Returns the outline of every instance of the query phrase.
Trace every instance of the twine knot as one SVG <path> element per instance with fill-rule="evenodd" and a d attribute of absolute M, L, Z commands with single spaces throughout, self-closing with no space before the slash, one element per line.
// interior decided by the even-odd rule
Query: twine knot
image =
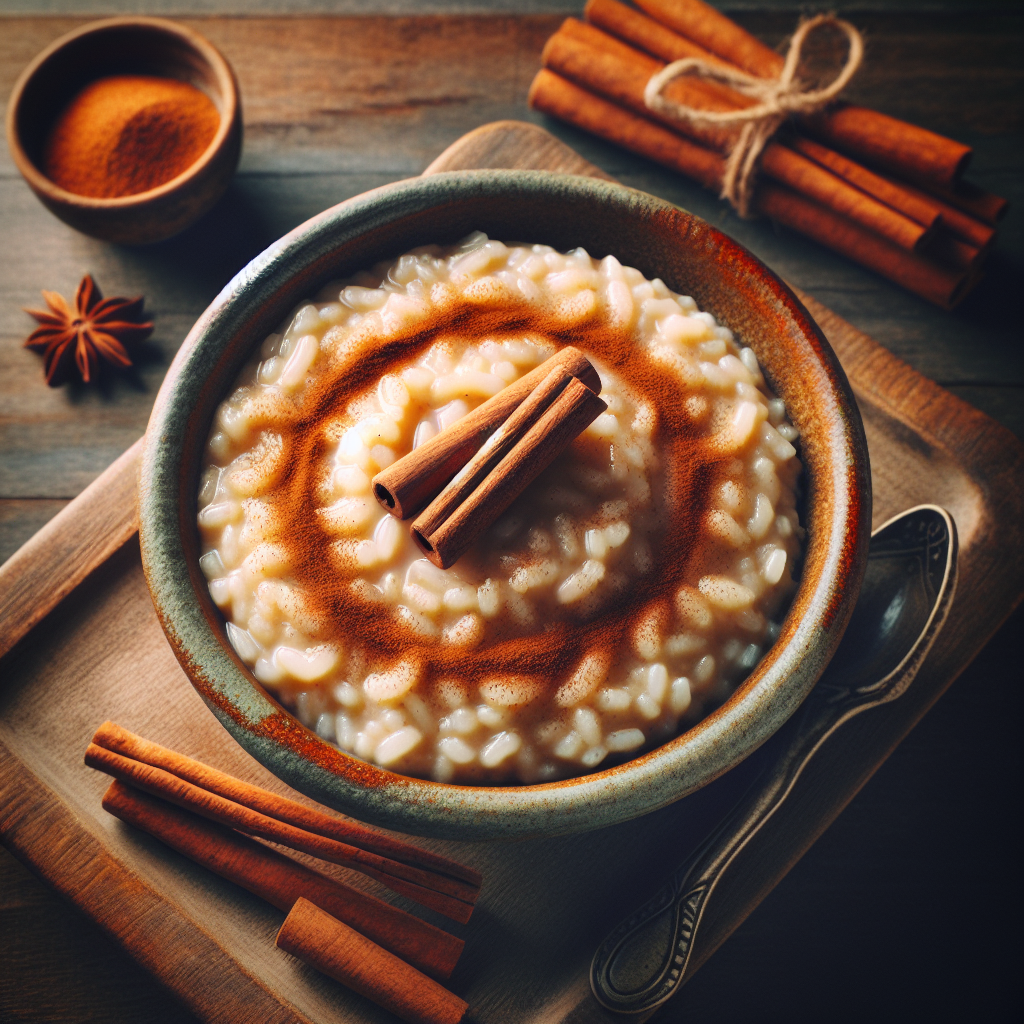
<path fill-rule="evenodd" d="M 755 77 L 739 69 L 710 63 L 700 58 L 688 58 L 671 63 L 651 77 L 645 89 L 645 103 L 650 110 L 705 128 L 743 126 L 727 157 L 723 175 L 721 198 L 727 199 L 742 217 L 747 217 L 756 179 L 756 165 L 761 152 L 785 120 L 791 115 L 816 113 L 838 96 L 859 68 L 863 57 L 863 38 L 853 25 L 830 14 L 823 14 L 802 22 L 793 35 L 780 76 L 776 80 Z M 808 89 L 795 77 L 805 40 L 811 32 L 826 25 L 836 26 L 847 35 L 849 47 L 845 64 L 831 83 L 822 89 Z M 697 109 L 671 100 L 662 95 L 669 83 L 682 76 L 692 76 L 726 85 L 759 102 L 751 107 L 719 112 Z"/>

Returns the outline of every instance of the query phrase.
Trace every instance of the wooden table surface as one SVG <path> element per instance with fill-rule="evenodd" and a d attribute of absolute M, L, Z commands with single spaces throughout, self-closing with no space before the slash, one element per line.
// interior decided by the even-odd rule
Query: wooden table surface
<path fill-rule="evenodd" d="M 500 118 L 539 120 L 524 100 L 545 40 L 573 7 L 558 0 L 515 6 L 431 0 L 426 16 L 399 0 L 388 15 L 331 16 L 300 2 L 306 13 L 275 17 L 272 0 L 246 5 L 260 15 L 185 17 L 221 49 L 239 74 L 247 132 L 241 169 L 226 198 L 201 223 L 170 242 L 143 249 L 107 245 L 78 235 L 48 214 L 17 175 L 6 151 L 0 159 L 0 562 L 70 500 L 141 434 L 167 364 L 194 320 L 232 274 L 275 238 L 323 208 L 377 185 L 419 173 L 446 145 L 477 125 Z M 1024 620 L 1020 609 L 817 844 L 690 984 L 673 1006 L 673 1019 L 692 1021 L 995 1021 L 1017 1019 L 1021 1011 L 1019 904 L 1020 697 L 1018 651 Z M 868 63 L 851 90 L 857 100 L 964 140 L 976 148 L 970 179 L 1013 200 L 985 281 L 955 313 L 943 313 L 822 248 L 765 222 L 741 222 L 708 192 L 656 166 L 550 121 L 543 124 L 593 162 L 625 182 L 678 203 L 728 231 L 778 271 L 921 371 L 1024 437 L 1024 378 L 1019 307 L 1024 257 L 1020 78 L 1024 21 L 1011 5 L 931 4 L 923 15 L 907 1 L 852 18 L 868 34 Z M 191 1017 L 89 921 L 52 894 L 5 851 L 0 855 L 0 1021 L 190 1021 Z M 108 294 L 144 294 L 157 326 L 133 373 L 96 389 L 45 387 L 38 357 L 20 347 L 32 324 L 19 308 L 38 304 L 41 287 L 70 294 L 84 272 L 92 272 Z M 55 10 L 116 14 L 117 4 L 40 1 L 0 20 L 0 86 L 6 97 L 22 67 L 46 44 L 87 18 L 52 15 Z M 795 23 L 795 7 L 764 3 L 737 11 L 736 18 L 774 45 Z M 149 5 L 152 13 L 177 13 L 188 6 Z M 195 0 L 191 9 L 231 8 Z"/>

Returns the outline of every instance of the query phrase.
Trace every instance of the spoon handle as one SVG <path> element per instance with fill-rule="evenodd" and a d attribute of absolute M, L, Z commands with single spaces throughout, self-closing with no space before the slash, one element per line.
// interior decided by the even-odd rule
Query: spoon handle
<path fill-rule="evenodd" d="M 782 742 L 783 748 L 702 846 L 677 869 L 653 898 L 619 924 L 598 948 L 591 966 L 591 985 L 597 999 L 605 1008 L 621 1013 L 636 1014 L 652 1010 L 668 999 L 682 982 L 707 900 L 730 863 L 781 805 L 813 753 L 836 727 L 866 705 L 826 704 L 814 690 L 798 714 L 798 719 L 787 724 L 771 743 Z"/>
<path fill-rule="evenodd" d="M 596 999 L 606 1009 L 625 1014 L 648 1013 L 666 1001 L 683 982 L 707 902 L 728 866 L 785 801 L 803 770 L 818 749 L 840 725 L 865 709 L 900 696 L 912 681 L 946 618 L 955 586 L 956 530 L 945 511 L 930 505 L 909 511 L 876 532 L 872 553 L 880 560 L 891 557 L 888 542 L 910 530 L 925 537 L 924 543 L 908 550 L 932 578 L 931 611 L 923 628 L 889 672 L 870 680 L 852 678 L 841 666 L 830 666 L 798 711 L 771 740 L 767 766 L 707 841 L 672 874 L 655 896 L 617 926 L 598 948 L 591 966 L 591 986 Z M 935 552 L 941 547 L 941 564 L 935 565 Z"/>

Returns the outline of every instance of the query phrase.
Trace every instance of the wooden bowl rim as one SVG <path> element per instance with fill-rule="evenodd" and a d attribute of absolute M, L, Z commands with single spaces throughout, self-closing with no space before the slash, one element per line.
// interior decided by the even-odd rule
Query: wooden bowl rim
<path fill-rule="evenodd" d="M 33 189 L 54 203 L 83 210 L 131 210 L 161 199 L 181 189 L 207 169 L 225 148 L 238 120 L 240 107 L 238 84 L 230 64 L 211 42 L 195 30 L 167 19 L 145 16 L 125 16 L 92 21 L 56 39 L 34 58 L 18 78 L 7 106 L 6 127 L 8 145 L 17 168 Z M 202 155 L 181 173 L 156 188 L 122 197 L 107 198 L 89 197 L 65 190 L 44 175 L 30 158 L 22 145 L 17 125 L 19 108 L 26 90 L 32 80 L 48 61 L 63 49 L 82 38 L 116 29 L 133 27 L 152 29 L 177 38 L 188 46 L 204 61 L 214 74 L 224 106 L 217 132 Z"/>

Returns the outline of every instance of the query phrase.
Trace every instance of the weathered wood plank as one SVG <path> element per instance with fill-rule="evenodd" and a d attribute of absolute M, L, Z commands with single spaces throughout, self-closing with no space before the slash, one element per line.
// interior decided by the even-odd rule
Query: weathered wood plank
<path fill-rule="evenodd" d="M 0 847 L 0 946 L 4 951 L 4 971 L 7 979 L 17 978 L 17 985 L 0 985 L 0 1020 L 20 1024 L 72 1024 L 146 1020 L 150 1024 L 191 1024 L 195 1020 L 173 994 L 168 992 L 111 940 L 97 931 L 96 924 L 75 906 L 44 885 L 6 850 Z M 45 935 L 35 924 L 40 918 L 61 922 L 60 927 Z M 74 1003 L 68 1001 L 67 992 L 75 992 Z"/>
<path fill-rule="evenodd" d="M 215 15 L 275 16 L 284 13 L 309 17 L 318 15 L 359 16 L 370 14 L 382 16 L 433 15 L 557 14 L 578 15 L 581 7 L 577 0 L 377 0 L 372 5 L 364 0 L 195 0 L 151 0 L 146 9 L 150 14 L 178 18 Z M 833 0 L 829 3 L 804 3 L 794 0 L 719 0 L 712 4 L 748 27 L 768 18 L 783 18 L 790 25 L 795 17 L 820 10 L 835 11 L 860 20 L 877 12 L 883 5 L 867 3 L 863 0 Z M 18 16 L 77 15 L 96 17 L 138 13 L 138 5 L 132 0 L 106 0 L 101 5 L 95 0 L 12 0 L 6 6 L 7 13 Z M 959 15 L 978 6 L 970 0 L 885 0 L 884 10 L 887 15 L 902 13 L 917 16 L 924 10 L 930 15 Z M 984 6 L 983 13 L 1011 13 L 1016 9 L 1013 0 L 990 0 Z"/>
<path fill-rule="evenodd" d="M 0 592 L 0 657 L 8 651 L 96 568 L 119 549 L 137 531 L 136 498 L 138 462 L 141 456 L 141 443 L 137 443 L 107 468 L 78 498 L 74 504 L 63 509 L 4 563 L 4 587 Z"/>
<path fill-rule="evenodd" d="M 0 564 L 4 561 L 60 511 L 67 504 L 67 500 L 35 499 L 0 499 Z"/>
<path fill-rule="evenodd" d="M 946 389 L 1010 429 L 1019 439 L 1024 440 L 1024 389 L 996 384 L 969 385 L 945 383 Z"/>

